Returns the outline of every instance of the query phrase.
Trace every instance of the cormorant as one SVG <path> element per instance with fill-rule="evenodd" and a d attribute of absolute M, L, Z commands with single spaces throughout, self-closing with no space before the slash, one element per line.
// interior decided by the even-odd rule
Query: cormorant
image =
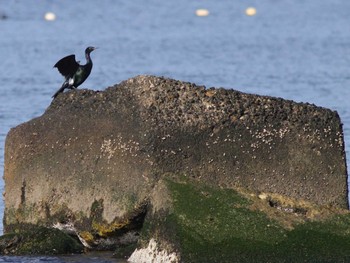
<path fill-rule="evenodd" d="M 59 93 L 63 92 L 66 88 L 71 89 L 75 89 L 80 85 L 87 79 L 91 72 L 93 64 L 90 55 L 90 53 L 96 49 L 95 47 L 87 47 L 85 51 L 86 63 L 85 65 L 80 65 L 75 59 L 75 55 L 73 54 L 65 57 L 60 60 L 54 65 L 63 76 L 64 76 L 65 80 L 61 87 L 52 97 L 55 98 Z"/>

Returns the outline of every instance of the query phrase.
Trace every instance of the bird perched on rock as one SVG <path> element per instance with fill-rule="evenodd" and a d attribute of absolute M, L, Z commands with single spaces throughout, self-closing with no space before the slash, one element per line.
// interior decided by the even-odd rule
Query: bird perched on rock
<path fill-rule="evenodd" d="M 71 89 L 75 89 L 80 85 L 87 79 L 91 72 L 93 64 L 90 55 L 90 53 L 96 49 L 95 47 L 87 47 L 85 51 L 86 63 L 85 65 L 80 65 L 75 59 L 75 55 L 73 54 L 65 57 L 60 60 L 54 65 L 63 76 L 64 76 L 65 80 L 60 89 L 56 91 L 56 93 L 51 97 L 56 98 L 59 93 L 63 92 L 66 88 Z"/>

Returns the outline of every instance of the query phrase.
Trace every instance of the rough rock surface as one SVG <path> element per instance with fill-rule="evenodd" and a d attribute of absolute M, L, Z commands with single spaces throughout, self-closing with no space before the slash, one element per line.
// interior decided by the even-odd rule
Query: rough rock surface
<path fill-rule="evenodd" d="M 34 227 L 34 228 L 23 231 L 19 233 L 13 233 L 6 235 L 0 237 L 0 254 L 3 255 L 49 255 L 62 254 L 81 253 L 84 249 L 83 245 L 76 240 L 62 232 L 56 229 L 52 229 L 41 227 Z"/>
<path fill-rule="evenodd" d="M 312 105 L 275 98 L 242 93 L 234 90 L 207 88 L 179 81 L 151 76 L 138 76 L 102 91 L 76 90 L 59 95 L 51 104 L 43 115 L 12 129 L 7 136 L 5 148 L 5 205 L 4 226 L 7 233 L 23 223 L 48 226 L 56 224 L 73 224 L 77 234 L 92 247 L 100 245 L 97 237 L 105 238 L 111 244 L 132 242 L 119 237 L 124 233 L 140 229 L 149 205 L 156 211 L 172 207 L 158 180 L 169 175 L 181 175 L 203 183 L 224 188 L 240 187 L 258 193 L 275 193 L 293 198 L 307 200 L 318 205 L 327 205 L 340 208 L 347 208 L 347 175 L 341 122 L 336 112 Z"/>

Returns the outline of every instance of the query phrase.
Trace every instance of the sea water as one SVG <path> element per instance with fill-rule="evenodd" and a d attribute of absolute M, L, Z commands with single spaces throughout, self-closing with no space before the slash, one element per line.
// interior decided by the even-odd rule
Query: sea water
<path fill-rule="evenodd" d="M 60 58 L 75 53 L 77 59 L 84 63 L 84 50 L 88 45 L 99 47 L 92 55 L 94 66 L 90 77 L 80 88 L 100 90 L 140 74 L 152 74 L 196 83 L 202 85 L 237 89 L 244 92 L 275 96 L 302 102 L 311 103 L 338 111 L 344 125 L 347 158 L 349 162 L 350 132 L 350 0 L 321 1 L 317 0 L 248 0 L 244 1 L 232 0 L 176 0 L 171 1 L 153 0 L 144 1 L 86 0 L 36 0 L 16 1 L 0 0 L 0 174 L 3 174 L 3 164 L 5 137 L 10 128 L 41 115 L 50 104 L 52 95 L 64 80 L 53 66 Z M 94 256 L 54 257 L 1 257 L 0 262 L 109 262 L 118 261 L 107 256 L 99 257 Z M 246 11 L 250 6 L 256 9 L 255 15 L 247 15 Z M 199 9 L 206 9 L 206 16 L 199 16 L 195 13 Z M 0 179 L 0 191 L 4 190 L 4 182 Z M 0 213 L 2 217 L 4 206 L 1 200 Z M 52 16 L 45 16 L 49 11 L 55 15 L 51 21 Z"/>

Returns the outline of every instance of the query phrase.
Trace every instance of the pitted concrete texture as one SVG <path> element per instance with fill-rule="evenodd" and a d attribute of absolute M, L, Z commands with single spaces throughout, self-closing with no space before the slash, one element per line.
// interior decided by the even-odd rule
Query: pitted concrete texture
<path fill-rule="evenodd" d="M 51 104 L 43 115 L 13 128 L 7 136 L 5 154 L 5 227 L 20 223 L 47 223 L 58 215 L 73 221 L 91 217 L 93 203 L 97 200 L 103 200 L 101 215 L 106 222 L 111 222 L 126 215 L 151 196 L 158 179 L 170 173 L 193 178 L 202 182 L 222 187 L 241 187 L 258 192 L 276 193 L 313 202 L 317 204 L 347 208 L 347 176 L 342 127 L 338 114 L 334 111 L 312 105 L 276 98 L 243 93 L 234 90 L 210 88 L 180 81 L 152 76 L 138 76 L 102 91 L 76 90 L 60 94 Z"/>

